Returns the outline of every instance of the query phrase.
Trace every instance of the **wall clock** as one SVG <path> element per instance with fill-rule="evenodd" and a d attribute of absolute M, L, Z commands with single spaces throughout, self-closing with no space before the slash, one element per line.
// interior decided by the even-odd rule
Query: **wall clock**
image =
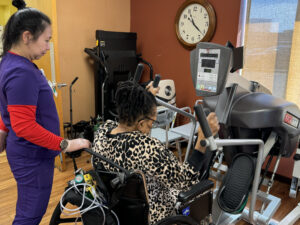
<path fill-rule="evenodd" d="M 175 28 L 177 37 L 181 44 L 185 47 L 190 48 L 194 48 L 199 41 L 205 42 L 210 41 L 214 33 L 216 24 L 216 17 L 215 12 L 212 6 L 205 0 L 186 0 L 181 6 L 178 11 L 176 15 L 175 22 Z"/>

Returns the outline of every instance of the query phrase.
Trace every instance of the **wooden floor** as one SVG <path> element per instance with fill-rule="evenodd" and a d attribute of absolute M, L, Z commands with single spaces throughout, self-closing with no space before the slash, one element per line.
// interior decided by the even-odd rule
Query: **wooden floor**
<path fill-rule="evenodd" d="M 15 211 L 15 207 L 17 196 L 17 192 L 16 183 L 13 177 L 7 162 L 5 154 L 0 154 L 0 169 L 1 173 L 0 188 L 0 224 L 6 225 L 11 224 L 14 218 Z M 73 172 L 74 172 L 72 160 L 68 158 L 66 159 L 67 169 L 65 172 L 61 172 L 55 169 L 54 182 L 51 196 L 47 211 L 40 225 L 48 225 L 53 211 L 59 201 L 60 198 L 68 181 L 74 178 Z M 280 220 L 292 210 L 297 204 L 300 200 L 300 195 L 299 193 L 296 199 L 289 198 L 289 192 L 290 184 L 276 181 L 270 193 L 282 199 L 282 203 L 280 207 L 274 217 L 275 220 Z M 91 168 L 89 157 L 87 153 L 83 153 L 81 157 L 77 159 L 78 168 L 83 168 L 81 169 L 87 170 Z M 247 222 L 241 221 L 237 224 L 240 225 L 248 224 Z M 300 225 L 300 221 L 294 224 Z"/>
<path fill-rule="evenodd" d="M 11 224 L 14 218 L 15 212 L 15 207 L 17 196 L 17 190 L 16 183 L 11 172 L 5 155 L 1 154 L 0 157 L 0 162 L 1 178 L 0 185 L 0 225 L 7 225 Z M 40 224 L 43 225 L 48 225 L 52 215 L 54 209 L 59 202 L 60 198 L 63 193 L 68 181 L 74 178 L 74 170 L 72 161 L 70 158 L 66 158 L 66 171 L 62 172 L 55 168 L 54 178 L 54 182 L 49 204 L 45 215 L 42 220 Z M 90 163 L 88 153 L 83 153 L 81 157 L 76 160 L 78 168 L 81 168 L 88 171 L 92 167 Z"/>

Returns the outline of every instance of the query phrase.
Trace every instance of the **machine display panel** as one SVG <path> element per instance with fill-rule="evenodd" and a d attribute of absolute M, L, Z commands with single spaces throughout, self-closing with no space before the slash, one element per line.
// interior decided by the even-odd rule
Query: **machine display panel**
<path fill-rule="evenodd" d="M 198 51 L 199 56 L 197 72 L 197 78 L 196 89 L 200 91 L 212 92 L 216 92 L 217 90 L 218 74 L 219 70 L 220 54 L 221 50 L 219 49 L 199 49 L 199 53 Z"/>
<path fill-rule="evenodd" d="M 297 128 L 299 127 L 299 118 L 298 118 L 287 112 L 284 117 L 284 122 L 289 125 L 294 127 Z"/>
<path fill-rule="evenodd" d="M 212 57 L 217 58 L 218 56 L 218 54 L 205 53 L 201 53 L 200 56 L 203 57 Z"/>
<path fill-rule="evenodd" d="M 215 60 L 203 59 L 202 60 L 202 67 L 213 68 L 215 68 L 215 63 L 216 61 Z"/>
<path fill-rule="evenodd" d="M 204 72 L 210 73 L 212 70 L 210 69 L 204 68 Z"/>

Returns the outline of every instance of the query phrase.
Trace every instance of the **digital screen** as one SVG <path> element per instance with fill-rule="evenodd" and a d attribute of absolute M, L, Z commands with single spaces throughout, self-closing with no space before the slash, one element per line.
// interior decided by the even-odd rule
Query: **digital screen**
<path fill-rule="evenodd" d="M 215 62 L 217 61 L 213 60 L 207 59 L 202 59 L 202 67 L 215 68 Z"/>
<path fill-rule="evenodd" d="M 218 54 L 204 53 L 202 53 L 201 52 L 200 57 L 210 57 L 217 58 L 218 56 Z"/>
<path fill-rule="evenodd" d="M 296 117 L 288 113 L 286 113 L 284 118 L 284 122 L 296 128 L 298 128 L 299 124 L 299 119 Z"/>
<path fill-rule="evenodd" d="M 204 68 L 204 72 L 207 72 L 209 73 L 213 70 L 205 68 Z"/>

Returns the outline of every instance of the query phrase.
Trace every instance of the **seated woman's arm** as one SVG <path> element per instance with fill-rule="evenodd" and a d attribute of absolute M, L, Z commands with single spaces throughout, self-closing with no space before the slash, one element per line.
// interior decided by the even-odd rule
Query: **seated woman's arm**
<path fill-rule="evenodd" d="M 146 161 L 153 165 L 148 165 L 153 176 L 155 176 L 168 186 L 173 188 L 182 189 L 190 186 L 198 182 L 200 174 L 199 170 L 201 167 L 204 156 L 205 148 L 200 146 L 200 140 L 205 138 L 202 132 L 201 128 L 199 128 L 198 133 L 198 139 L 191 156 L 188 162 L 181 164 L 176 157 L 171 151 L 165 149 L 163 145 L 159 141 L 152 144 L 152 154 L 148 155 L 149 159 L 150 160 Z M 218 120 L 215 113 L 210 113 L 207 118 L 208 122 L 214 136 L 218 132 L 219 128 Z"/>
<path fill-rule="evenodd" d="M 180 163 L 174 154 L 170 150 L 165 149 L 164 145 L 157 140 L 156 140 L 151 143 L 151 150 L 146 150 L 147 154 L 144 160 L 146 164 L 147 169 L 147 173 L 153 176 L 168 187 L 170 188 L 181 189 L 185 188 L 197 183 L 200 174 L 198 170 L 192 166 L 188 162 Z"/>
<path fill-rule="evenodd" d="M 200 126 L 198 129 L 198 136 L 196 140 L 196 143 L 193 149 L 197 151 L 193 151 L 191 156 L 188 160 L 189 164 L 193 166 L 195 169 L 199 171 L 202 167 L 203 161 L 205 159 L 204 154 L 206 150 L 206 148 L 200 145 L 200 141 L 204 139 L 205 139 L 204 135 L 201 128 Z M 220 126 L 219 127 L 219 122 L 215 113 L 213 112 L 207 116 L 207 120 L 213 135 L 214 136 L 216 135 L 219 130 Z"/>

